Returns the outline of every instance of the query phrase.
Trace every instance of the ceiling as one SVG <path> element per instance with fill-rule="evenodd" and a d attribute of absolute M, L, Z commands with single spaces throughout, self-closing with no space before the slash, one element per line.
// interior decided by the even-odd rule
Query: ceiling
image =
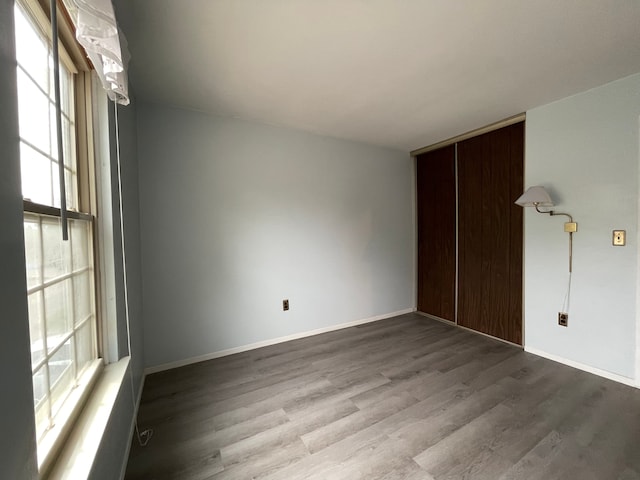
<path fill-rule="evenodd" d="M 408 151 L 425 146 L 602 84 L 640 71 L 640 1 L 632 0 L 152 0 L 116 0 L 118 17 L 128 38 L 131 54 L 130 77 L 138 99 L 314 132 Z"/>

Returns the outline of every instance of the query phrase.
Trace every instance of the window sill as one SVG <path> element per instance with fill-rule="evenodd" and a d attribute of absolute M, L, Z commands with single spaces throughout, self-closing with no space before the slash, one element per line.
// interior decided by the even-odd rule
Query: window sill
<path fill-rule="evenodd" d="M 84 408 L 73 427 L 58 457 L 53 462 L 50 473 L 45 477 L 49 480 L 68 479 L 74 480 L 88 478 L 113 409 L 128 368 L 130 357 L 125 357 L 116 363 L 106 366 L 98 379 Z"/>

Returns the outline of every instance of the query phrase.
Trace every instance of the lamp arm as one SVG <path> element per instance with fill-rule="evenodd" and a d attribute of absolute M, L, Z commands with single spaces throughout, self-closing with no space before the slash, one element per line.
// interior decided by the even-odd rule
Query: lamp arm
<path fill-rule="evenodd" d="M 572 216 L 569 214 L 560 212 L 550 211 L 550 215 L 553 216 L 560 215 L 568 217 L 572 223 L 574 222 Z"/>
<path fill-rule="evenodd" d="M 565 223 L 565 232 L 569 232 L 569 275 L 572 271 L 572 242 L 573 232 L 577 231 L 577 225 L 570 214 L 560 212 L 556 212 L 552 210 L 548 211 L 541 211 L 536 203 L 534 204 L 535 208 L 538 213 L 548 214 L 551 216 L 559 216 L 557 215 L 565 216 L 569 218 L 570 222 Z"/>
<path fill-rule="evenodd" d="M 571 215 L 569 214 L 560 212 L 556 212 L 552 210 L 548 211 L 541 211 L 538 206 L 539 205 L 535 205 L 535 208 L 538 213 L 548 214 L 551 216 L 557 216 L 559 215 L 568 217 L 573 224 L 573 219 Z"/>

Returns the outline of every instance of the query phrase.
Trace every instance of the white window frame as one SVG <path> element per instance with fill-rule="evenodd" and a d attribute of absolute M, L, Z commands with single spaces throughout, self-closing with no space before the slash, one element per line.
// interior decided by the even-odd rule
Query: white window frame
<path fill-rule="evenodd" d="M 95 167 L 93 150 L 92 99 L 92 83 L 89 64 L 85 60 L 82 50 L 73 38 L 72 31 L 59 14 L 59 26 L 63 26 L 60 36 L 59 50 L 61 63 L 75 75 L 74 89 L 75 126 L 75 146 L 77 163 L 75 175 L 78 179 L 76 209 L 67 211 L 69 218 L 90 222 L 93 235 L 92 267 L 95 290 L 93 295 L 95 316 L 93 332 L 96 358 L 83 369 L 80 376 L 74 374 L 74 385 L 60 410 L 55 417 L 55 421 L 38 442 L 37 449 L 38 465 L 41 476 L 47 474 L 88 399 L 104 365 L 104 361 L 101 354 L 103 348 L 101 314 L 101 280 L 97 266 L 100 243 L 96 241 L 96 220 L 94 216 L 97 211 L 95 180 Z M 42 0 L 16 0 L 16 8 L 20 8 L 33 22 L 44 40 L 51 44 L 51 32 L 49 19 L 44 8 L 46 3 Z M 52 217 L 61 218 L 60 208 L 38 204 L 25 200 L 24 205 L 25 217 L 41 218 Z M 71 337 L 85 322 L 81 323 L 72 326 Z M 44 361 L 54 355 L 56 351 L 48 351 Z M 46 283 L 30 289 L 35 291 L 46 286 Z M 51 159 L 48 152 L 39 152 Z M 59 10 L 65 8 L 58 1 Z M 21 143 L 28 145 L 21 137 Z M 79 213 L 83 210 L 90 213 Z"/>

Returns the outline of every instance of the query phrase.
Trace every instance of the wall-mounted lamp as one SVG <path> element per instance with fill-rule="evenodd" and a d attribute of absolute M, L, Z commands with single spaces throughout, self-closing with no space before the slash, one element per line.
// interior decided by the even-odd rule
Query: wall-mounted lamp
<path fill-rule="evenodd" d="M 566 213 L 556 212 L 552 210 L 546 211 L 539 210 L 539 207 L 553 207 L 554 204 L 546 190 L 541 186 L 533 186 L 526 190 L 515 202 L 518 205 L 525 207 L 535 207 L 537 212 L 551 215 L 549 216 L 562 215 L 568 217 L 569 221 L 564 224 L 564 231 L 569 233 L 569 273 L 572 273 L 572 236 L 574 232 L 577 232 L 577 223 L 573 221 L 572 216 Z"/>

